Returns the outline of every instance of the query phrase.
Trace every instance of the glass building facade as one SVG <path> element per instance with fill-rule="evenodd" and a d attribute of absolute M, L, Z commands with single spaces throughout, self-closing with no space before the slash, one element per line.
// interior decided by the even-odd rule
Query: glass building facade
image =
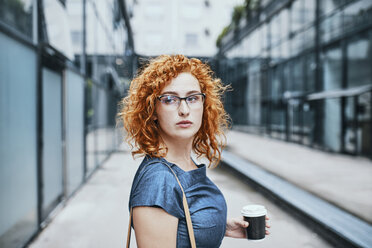
<path fill-rule="evenodd" d="M 371 106 L 372 84 L 372 0 L 279 0 L 277 1 L 260 1 L 260 8 L 245 18 L 222 39 L 220 49 L 216 59 L 218 75 L 226 84 L 231 84 L 233 91 L 227 94 L 225 102 L 234 124 L 246 130 L 279 139 L 298 143 L 327 151 L 372 157 Z"/>
<path fill-rule="evenodd" d="M 115 118 L 118 102 L 123 94 L 125 77 L 118 69 L 124 69 L 129 76 L 131 68 L 124 63 L 129 60 L 125 56 L 129 33 L 125 25 L 125 5 L 120 1 L 111 0 L 95 1 L 72 0 L 68 1 L 50 0 L 6 0 L 0 2 L 0 238 L 0 247 L 24 247 L 48 222 L 57 206 L 63 204 L 89 177 L 118 146 L 120 142 L 120 135 L 115 126 Z"/>

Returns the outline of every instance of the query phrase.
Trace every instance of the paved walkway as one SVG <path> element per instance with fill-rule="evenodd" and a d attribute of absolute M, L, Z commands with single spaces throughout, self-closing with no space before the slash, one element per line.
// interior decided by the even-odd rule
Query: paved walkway
<path fill-rule="evenodd" d="M 124 247 L 128 221 L 128 200 L 132 179 L 140 161 L 134 161 L 128 152 L 113 154 L 110 158 L 75 195 L 69 200 L 64 208 L 60 209 L 53 220 L 29 247 L 33 248 L 108 248 Z M 271 247 L 286 248 L 310 247 L 319 248 L 332 247 L 311 230 L 258 193 L 228 171 L 222 167 L 207 171 L 210 178 L 214 181 L 224 194 L 228 207 L 228 217 L 239 216 L 241 207 L 246 204 L 256 203 L 265 205 L 269 210 L 270 222 L 272 226 L 271 233 L 264 241 L 256 243 L 241 239 L 224 238 L 221 248 L 237 248 L 250 247 L 267 248 Z M 132 241 L 131 247 L 136 247 L 134 235 Z"/>
<path fill-rule="evenodd" d="M 305 190 L 310 192 L 330 202 L 372 224 L 372 161 L 366 158 L 354 157 L 344 155 L 328 153 L 313 149 L 297 144 L 280 141 L 273 139 L 237 131 L 229 131 L 227 134 L 228 145 L 227 150 L 251 162 Z"/>

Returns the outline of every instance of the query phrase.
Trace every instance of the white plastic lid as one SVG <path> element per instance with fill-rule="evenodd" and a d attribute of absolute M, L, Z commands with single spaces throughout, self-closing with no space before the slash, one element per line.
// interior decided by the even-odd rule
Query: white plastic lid
<path fill-rule="evenodd" d="M 250 217 L 254 217 L 263 216 L 267 214 L 267 211 L 265 207 L 261 205 L 245 205 L 241 211 L 241 213 L 243 216 Z"/>

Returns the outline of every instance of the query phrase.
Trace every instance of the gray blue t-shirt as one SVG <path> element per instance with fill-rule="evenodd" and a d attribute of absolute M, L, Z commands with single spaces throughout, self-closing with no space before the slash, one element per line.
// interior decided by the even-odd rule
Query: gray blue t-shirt
<path fill-rule="evenodd" d="M 225 234 L 227 209 L 225 200 L 221 192 L 217 187 L 206 175 L 206 166 L 203 164 L 197 165 L 198 169 L 187 171 L 183 170 L 175 164 L 169 162 L 162 158 L 154 158 L 146 156 L 139 167 L 135 176 L 132 186 L 129 203 L 129 207 L 144 206 L 160 207 L 170 214 L 179 219 L 177 234 L 177 248 L 191 247 L 188 234 L 187 227 L 182 201 L 182 192 L 174 175 L 165 164 L 168 164 L 176 174 L 180 181 L 185 193 L 189 207 L 195 236 L 196 244 L 197 248 L 210 247 L 219 247 Z"/>

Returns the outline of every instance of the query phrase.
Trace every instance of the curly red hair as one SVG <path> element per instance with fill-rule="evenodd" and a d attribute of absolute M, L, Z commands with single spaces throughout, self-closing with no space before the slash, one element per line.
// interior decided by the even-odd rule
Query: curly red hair
<path fill-rule="evenodd" d="M 121 108 L 118 115 L 120 121 L 122 122 L 127 133 L 126 141 L 131 145 L 133 157 L 138 154 L 143 155 L 149 155 L 152 157 L 163 157 L 167 154 L 167 149 L 160 136 L 158 131 L 158 127 L 154 121 L 156 99 L 160 94 L 166 84 L 183 72 L 189 72 L 198 80 L 202 91 L 207 96 L 204 103 L 203 118 L 201 127 L 194 137 L 193 144 L 193 150 L 199 157 L 206 156 L 210 162 L 209 166 L 218 164 L 221 158 L 221 152 L 226 144 L 226 138 L 224 132 L 229 126 L 229 117 L 225 110 L 221 99 L 224 92 L 228 86 L 223 86 L 221 80 L 213 77 L 213 72 L 208 65 L 195 58 L 190 59 L 182 55 L 162 55 L 154 59 L 151 59 L 131 82 L 128 94 L 121 102 Z"/>

